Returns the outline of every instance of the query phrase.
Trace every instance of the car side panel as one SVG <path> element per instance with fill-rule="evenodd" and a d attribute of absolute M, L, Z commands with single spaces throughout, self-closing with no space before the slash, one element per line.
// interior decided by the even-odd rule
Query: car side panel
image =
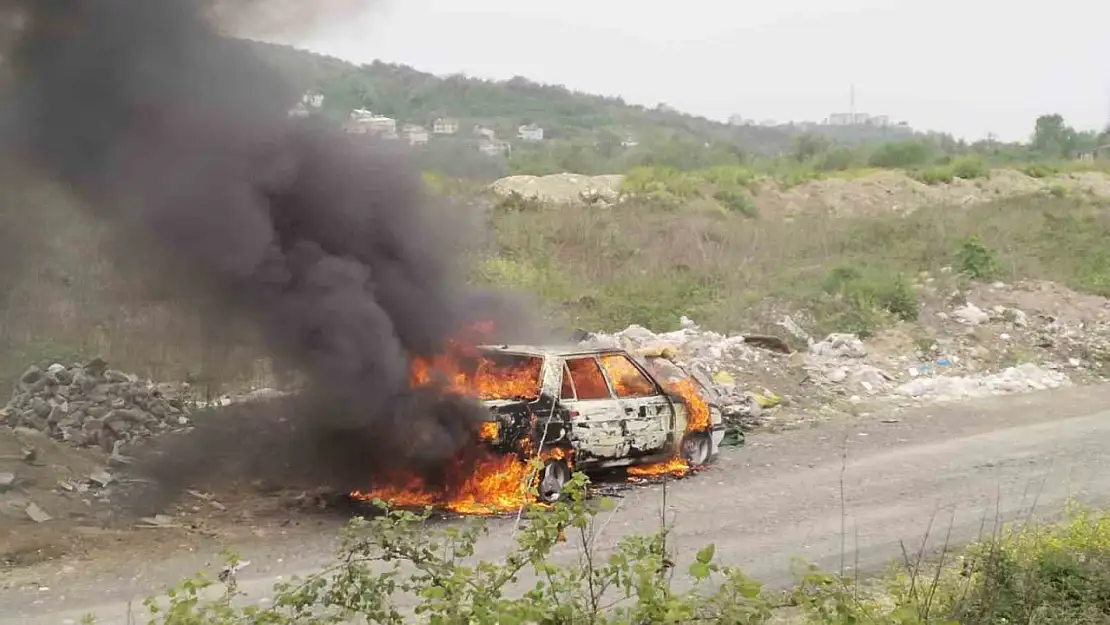
<path fill-rule="evenodd" d="M 626 433 L 624 412 L 618 402 L 614 399 L 608 400 L 575 400 L 563 402 L 563 405 L 571 411 L 570 439 L 580 459 L 586 461 L 593 459 L 609 460 L 627 457 L 631 451 L 630 440 Z"/>
<path fill-rule="evenodd" d="M 591 372 L 596 367 L 597 386 L 589 397 L 581 400 L 577 395 L 583 395 L 585 390 L 572 383 L 570 390 L 575 395 L 570 397 L 560 391 L 560 403 L 569 413 L 569 438 L 576 451 L 578 461 L 588 463 L 592 460 L 607 461 L 626 457 L 630 450 L 623 408 L 613 394 L 612 389 L 600 368 L 600 364 L 593 355 L 585 354 L 564 359 L 565 367 L 561 376 L 571 376 L 575 361 L 589 360 L 592 364 Z"/>
<path fill-rule="evenodd" d="M 627 436 L 631 453 L 655 453 L 664 448 L 673 430 L 674 412 L 669 400 L 663 394 L 651 397 L 625 398 L 619 399 L 626 423 Z"/>

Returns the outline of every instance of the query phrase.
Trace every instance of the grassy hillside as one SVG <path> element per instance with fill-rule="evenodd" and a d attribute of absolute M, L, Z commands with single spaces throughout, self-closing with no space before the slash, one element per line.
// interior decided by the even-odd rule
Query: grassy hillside
<path fill-rule="evenodd" d="M 790 133 L 774 128 L 738 127 L 678 112 L 666 107 L 650 108 L 628 104 L 618 97 L 608 97 L 575 92 L 561 86 L 544 85 L 519 77 L 503 82 L 458 76 L 440 77 L 405 66 L 379 62 L 358 66 L 338 59 L 285 46 L 251 42 L 258 54 L 288 72 L 304 89 L 317 89 L 326 95 L 325 107 L 330 114 L 341 118 L 354 108 L 363 107 L 405 122 L 429 124 L 437 117 L 448 116 L 460 119 L 464 131 L 479 123 L 491 126 L 503 137 L 515 137 L 517 127 L 525 122 L 542 125 L 547 137 L 554 140 L 608 139 L 607 132 L 615 135 L 618 142 L 630 133 L 640 141 L 653 138 L 673 137 L 700 142 L 723 142 L 740 144 L 751 150 L 779 150 L 789 145 Z"/>
<path fill-rule="evenodd" d="M 345 121 L 352 109 L 365 108 L 404 123 L 430 126 L 436 118 L 448 117 L 460 120 L 460 132 L 452 137 L 438 136 L 416 153 L 424 168 L 454 177 L 491 179 L 508 174 L 543 174 L 565 172 L 592 174 L 625 172 L 640 166 L 664 166 L 683 170 L 742 164 L 780 170 L 800 163 L 821 171 L 840 170 L 863 164 L 880 167 L 920 167 L 933 163 L 946 166 L 945 159 L 974 154 L 996 163 L 1073 158 L 1108 141 L 1107 135 L 1073 129 L 1058 115 L 1043 115 L 1030 125 L 1036 136 L 1029 145 L 984 141 L 970 145 L 941 133 L 914 133 L 905 127 L 837 126 L 735 126 L 680 112 L 662 104 L 652 108 L 625 103 L 621 98 L 587 94 L 518 77 L 503 82 L 456 75 L 440 77 L 407 66 L 377 62 L 362 66 L 287 46 L 245 41 L 254 53 L 289 76 L 295 88 L 324 93 L 323 115 Z M 498 137 L 513 143 L 509 158 L 481 155 L 473 128 L 480 125 L 495 130 Z M 518 126 L 531 123 L 544 128 L 545 140 L 538 142 L 516 141 Z"/>

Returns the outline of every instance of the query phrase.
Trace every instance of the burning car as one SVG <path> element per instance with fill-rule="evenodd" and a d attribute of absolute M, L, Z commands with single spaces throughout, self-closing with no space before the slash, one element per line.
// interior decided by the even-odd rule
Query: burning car
<path fill-rule="evenodd" d="M 576 346 L 564 348 L 532 346 L 479 346 L 468 377 L 480 391 L 477 398 L 489 408 L 489 419 L 481 428 L 483 442 L 496 453 L 541 457 L 544 462 L 539 484 L 540 497 L 547 502 L 558 500 L 562 485 L 569 479 L 572 468 L 587 472 L 626 466 L 631 475 L 649 475 L 656 472 L 682 473 L 714 462 L 724 433 L 721 410 L 702 399 L 692 378 L 665 386 L 630 354 L 622 349 L 586 349 Z"/>

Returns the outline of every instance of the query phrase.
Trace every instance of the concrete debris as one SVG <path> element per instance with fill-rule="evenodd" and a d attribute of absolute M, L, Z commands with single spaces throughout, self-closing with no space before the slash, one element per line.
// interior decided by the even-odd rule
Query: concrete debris
<path fill-rule="evenodd" d="M 43 510 L 36 504 L 33 502 L 29 502 L 25 509 L 27 516 L 33 521 L 37 523 L 44 523 L 52 520 L 52 517 Z"/>
<path fill-rule="evenodd" d="M 135 527 L 146 528 L 167 529 L 182 528 L 185 526 L 175 522 L 174 518 L 170 516 L 162 514 L 158 514 L 152 517 L 145 517 L 140 520 L 141 522 Z"/>
<path fill-rule="evenodd" d="M 111 474 L 106 471 L 101 470 L 93 473 L 88 477 L 92 482 L 103 488 L 108 486 L 116 480 Z"/>
<path fill-rule="evenodd" d="M 1058 388 L 1084 381 L 1105 380 L 1104 363 L 1110 362 L 1110 301 L 1086 303 L 1085 317 L 1064 319 L 1042 312 L 1027 312 L 1013 303 L 1053 302 L 1077 296 L 1052 290 L 1052 297 L 1035 298 L 1018 289 L 1034 287 L 994 284 L 990 294 L 972 292 L 956 299 L 960 305 L 942 304 L 918 324 L 883 330 L 865 340 L 853 334 L 832 333 L 817 342 L 788 317 L 778 325 L 795 338 L 806 340 L 809 346 L 805 353 L 791 353 L 786 342 L 761 335 L 754 341 L 741 335 L 728 336 L 700 328 L 695 322 L 683 316 L 676 332 L 657 333 L 636 324 L 614 334 L 592 333 L 580 341 L 585 347 L 622 347 L 644 359 L 664 382 L 691 375 L 706 387 L 706 395 L 733 421 L 745 426 L 770 422 L 779 406 L 790 407 L 792 419 L 847 409 L 845 404 L 944 401 Z"/>
<path fill-rule="evenodd" d="M 595 204 L 606 206 L 616 202 L 621 196 L 621 187 L 624 177 L 620 175 L 611 175 L 589 176 L 566 173 L 543 176 L 523 175 L 512 176 L 500 179 L 490 185 L 490 189 L 496 194 L 503 197 L 517 194 L 525 198 L 538 200 L 555 204 Z"/>
<path fill-rule="evenodd" d="M 825 339 L 812 345 L 809 350 L 811 355 L 819 357 L 838 358 L 862 358 L 867 356 L 867 350 L 862 341 L 855 334 L 831 334 Z"/>
<path fill-rule="evenodd" d="M 98 446 L 106 452 L 119 452 L 119 444 L 185 427 L 189 424 L 188 415 L 192 408 L 187 401 L 181 385 L 156 384 L 133 375 L 110 369 L 103 359 L 95 359 L 87 364 L 66 366 L 55 364 L 44 370 L 32 365 L 21 377 L 4 411 L 6 426 L 30 428 L 80 447 Z"/>
<path fill-rule="evenodd" d="M 8 472 L 0 472 L 0 493 L 8 491 L 14 486 L 16 479 L 15 474 Z"/>
<path fill-rule="evenodd" d="M 899 394 L 915 398 L 927 397 L 937 401 L 948 401 L 1041 390 L 1054 389 L 1073 385 L 1065 374 L 1043 368 L 1033 363 L 1024 363 L 1015 367 L 1009 367 L 998 373 L 976 378 L 967 376 L 943 376 L 918 378 L 901 385 L 894 390 Z"/>
<path fill-rule="evenodd" d="M 964 323 L 971 325 L 979 325 L 990 320 L 990 315 L 973 304 L 970 303 L 965 306 L 958 308 L 951 313 L 952 316 Z"/>

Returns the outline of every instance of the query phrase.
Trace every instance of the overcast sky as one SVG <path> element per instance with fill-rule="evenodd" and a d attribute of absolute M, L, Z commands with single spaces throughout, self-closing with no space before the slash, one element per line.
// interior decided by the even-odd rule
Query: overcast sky
<path fill-rule="evenodd" d="M 359 14 L 331 24 L 297 45 L 358 62 L 383 59 L 439 74 L 461 72 L 477 77 L 510 78 L 515 74 L 588 92 L 622 96 L 628 101 L 649 105 L 665 102 L 680 109 L 722 120 L 734 113 L 757 119 L 820 121 L 830 113 L 849 110 L 851 85 L 855 84 L 856 110 L 907 121 L 915 128 L 941 130 L 974 140 L 992 132 L 1004 139 L 1027 139 L 1037 115 L 1056 111 L 1077 128 L 1103 127 L 1110 118 L 1110 3 L 1103 0 L 1057 0 L 1048 3 L 993 0 L 782 0 L 772 3 L 732 0 L 686 0 L 674 3 L 645 0 L 384 0 Z"/>

